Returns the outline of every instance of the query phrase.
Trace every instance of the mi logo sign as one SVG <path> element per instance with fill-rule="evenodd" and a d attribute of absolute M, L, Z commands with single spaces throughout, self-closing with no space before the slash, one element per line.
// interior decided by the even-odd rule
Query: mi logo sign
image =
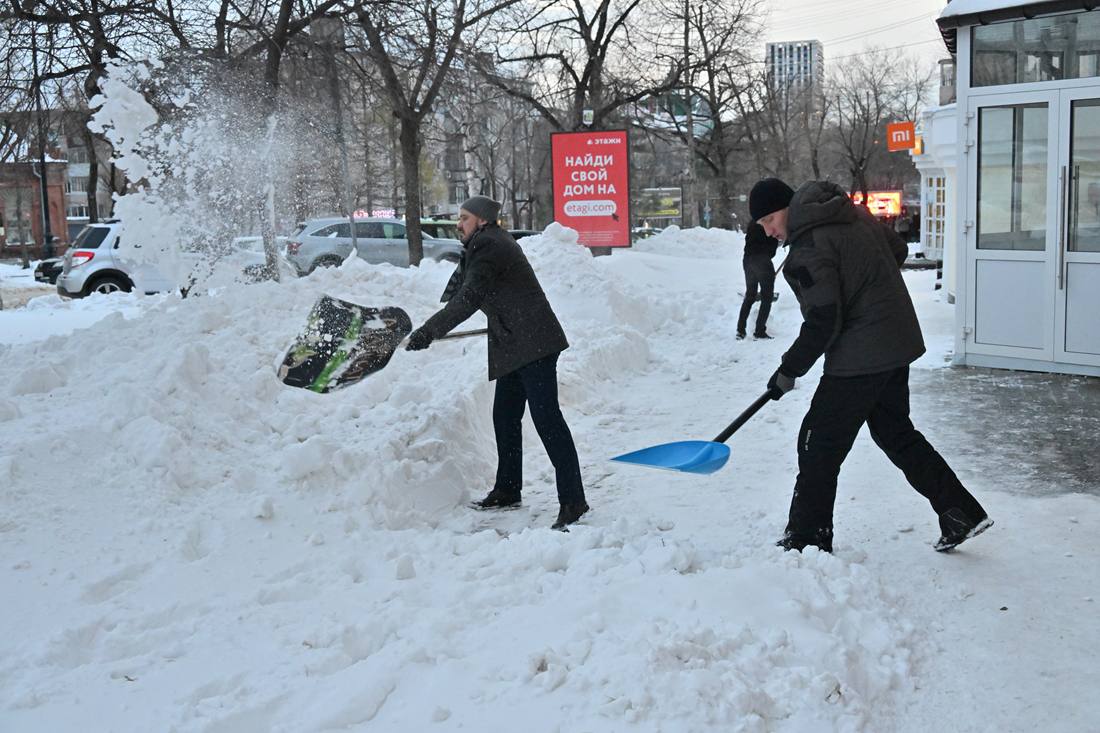
<path fill-rule="evenodd" d="M 887 124 L 887 150 L 891 152 L 913 149 L 916 144 L 916 138 L 913 122 L 899 122 Z"/>

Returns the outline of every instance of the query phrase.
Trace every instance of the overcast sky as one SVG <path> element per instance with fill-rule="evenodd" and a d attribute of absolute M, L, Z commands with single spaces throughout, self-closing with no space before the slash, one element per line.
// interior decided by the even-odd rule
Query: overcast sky
<path fill-rule="evenodd" d="M 824 47 L 826 69 L 832 62 L 841 63 L 851 54 L 856 54 L 869 46 L 900 47 L 930 64 L 948 56 L 934 20 L 946 6 L 946 0 L 835 0 L 831 2 L 819 0 L 771 0 L 769 17 L 765 26 L 764 41 L 820 40 Z"/>

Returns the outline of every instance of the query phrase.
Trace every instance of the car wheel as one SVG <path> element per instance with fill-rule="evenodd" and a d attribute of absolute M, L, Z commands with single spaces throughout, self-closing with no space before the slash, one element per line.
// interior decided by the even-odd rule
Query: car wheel
<path fill-rule="evenodd" d="M 87 294 L 96 293 L 109 294 L 119 292 L 130 292 L 132 288 L 131 283 L 127 280 L 118 276 L 109 275 L 92 280 L 89 284 L 86 289 Z"/>
<path fill-rule="evenodd" d="M 343 260 L 334 256 L 325 256 L 315 260 L 310 271 L 312 271 L 320 267 L 338 267 L 343 264 Z"/>

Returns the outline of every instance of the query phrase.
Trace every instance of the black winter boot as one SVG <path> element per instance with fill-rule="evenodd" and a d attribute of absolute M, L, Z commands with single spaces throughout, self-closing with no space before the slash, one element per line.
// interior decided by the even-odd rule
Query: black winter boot
<path fill-rule="evenodd" d="M 814 546 L 824 552 L 832 553 L 832 529 L 823 529 L 817 531 L 810 536 L 785 532 L 784 537 L 775 544 L 786 551 L 795 550 L 801 553 L 807 546 Z"/>
<path fill-rule="evenodd" d="M 590 509 L 586 502 L 582 500 L 581 502 L 577 503 L 561 505 L 557 519 L 552 525 L 552 529 L 563 530 L 569 525 L 574 523 L 584 514 Z"/>
<path fill-rule="evenodd" d="M 493 488 L 485 498 L 474 503 L 477 508 L 486 509 L 514 507 L 518 507 L 521 502 L 521 497 L 519 493 L 512 493 Z"/>
<path fill-rule="evenodd" d="M 963 542 L 983 532 L 990 527 L 993 523 L 984 512 L 979 518 L 972 518 L 966 515 L 961 509 L 953 508 L 945 511 L 939 517 L 939 522 L 941 529 L 941 536 L 933 548 L 939 552 L 948 552 Z"/>

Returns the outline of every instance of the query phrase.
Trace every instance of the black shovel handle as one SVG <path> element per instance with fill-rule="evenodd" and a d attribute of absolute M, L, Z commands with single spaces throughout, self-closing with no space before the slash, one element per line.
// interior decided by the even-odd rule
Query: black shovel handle
<path fill-rule="evenodd" d="M 715 438 L 713 442 L 724 443 L 741 427 L 766 404 L 772 400 L 770 389 L 758 398 L 728 426 Z"/>
<path fill-rule="evenodd" d="M 488 334 L 488 329 L 477 329 L 467 331 L 455 332 L 444 335 L 434 340 L 455 339 L 480 335 Z"/>

